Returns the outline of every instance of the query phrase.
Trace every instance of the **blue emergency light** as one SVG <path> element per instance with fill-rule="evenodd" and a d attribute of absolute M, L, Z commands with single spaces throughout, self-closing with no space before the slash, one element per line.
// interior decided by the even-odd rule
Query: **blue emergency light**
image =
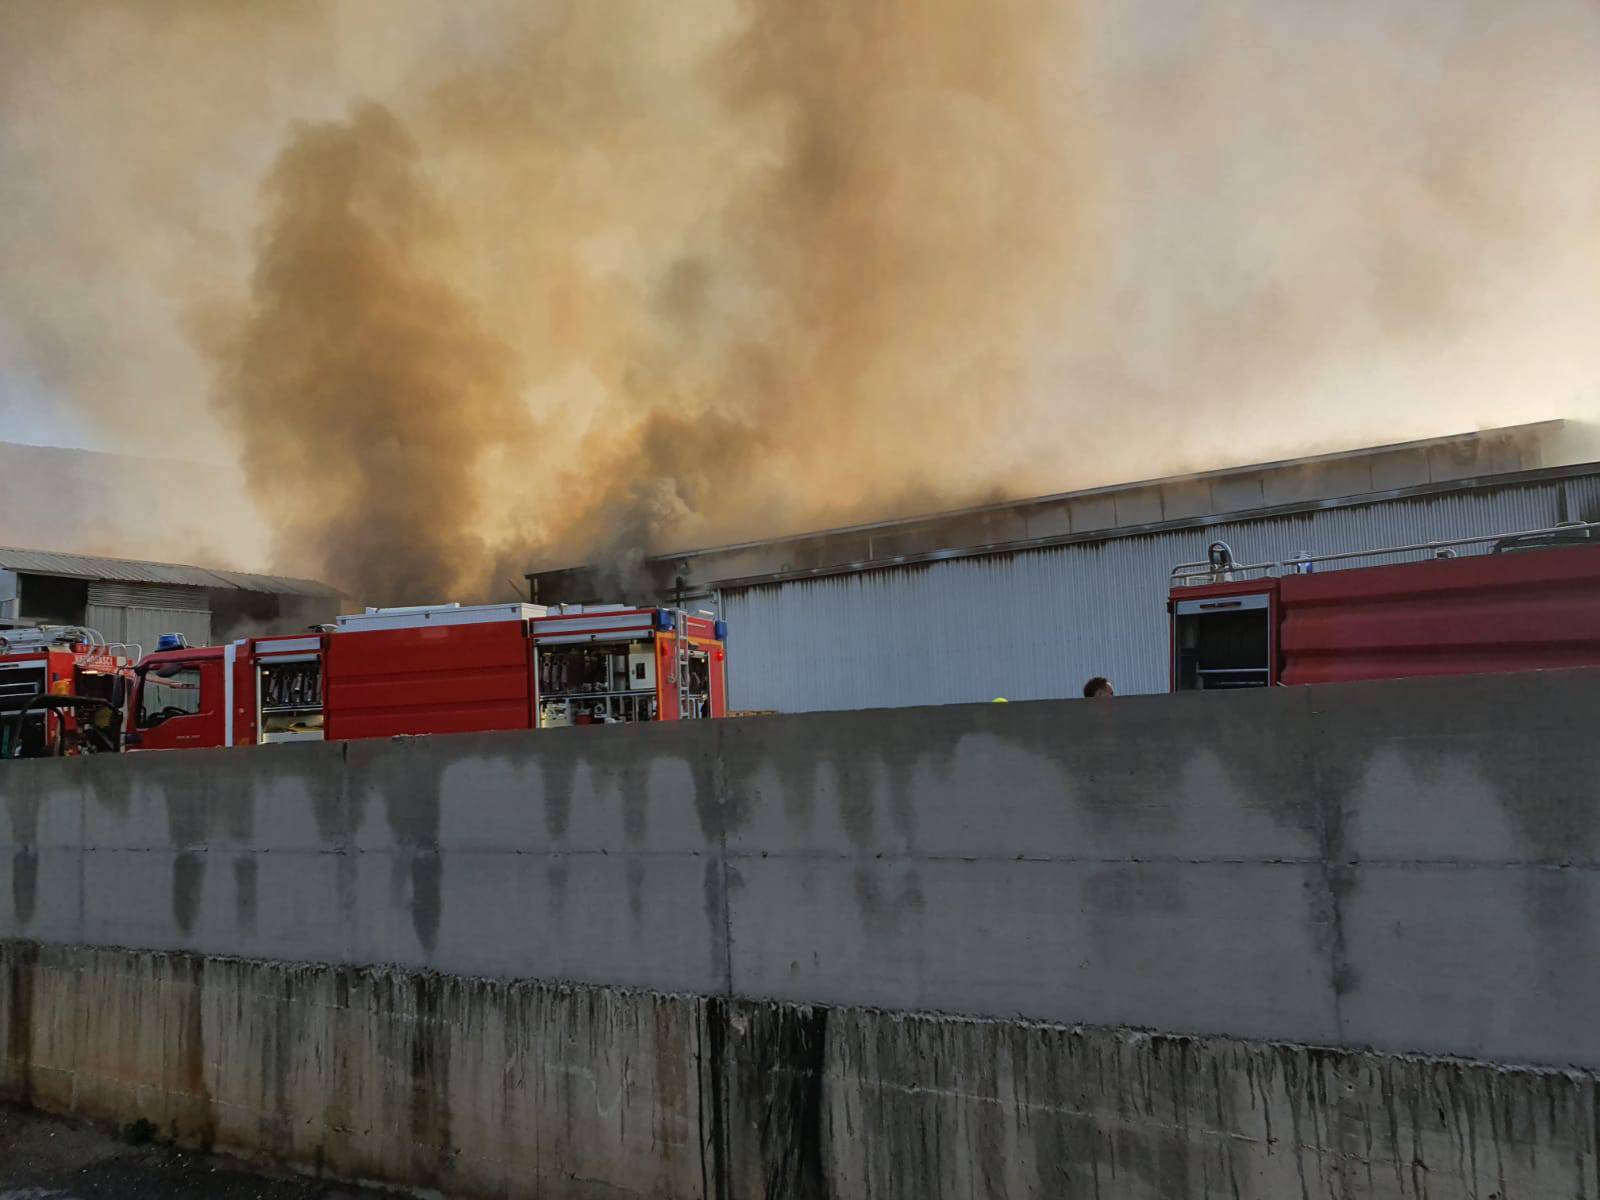
<path fill-rule="evenodd" d="M 170 632 L 159 634 L 156 648 L 158 652 L 186 649 L 188 645 L 186 637 L 182 632 Z"/>

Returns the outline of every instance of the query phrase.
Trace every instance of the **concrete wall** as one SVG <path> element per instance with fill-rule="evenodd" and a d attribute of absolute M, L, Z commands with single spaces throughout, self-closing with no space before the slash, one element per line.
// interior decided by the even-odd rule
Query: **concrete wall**
<path fill-rule="evenodd" d="M 1551 1065 L 1600 1066 L 1600 788 L 1600 744 L 1590 728 L 1600 705 L 1600 672 L 1563 673 L 1238 693 L 834 714 L 672 726 L 276 747 L 3 765 L 0 781 L 0 937 L 347 964 L 396 964 L 474 976 L 578 981 L 693 993 L 1116 1025 Z"/>
<path fill-rule="evenodd" d="M 179 753 L 0 765 L 0 940 L 0 1097 L 106 1120 L 148 1119 L 181 1140 L 268 1155 L 312 1169 L 470 1195 L 569 1197 L 1105 1197 L 1571 1196 L 1597 1194 L 1600 799 L 1600 671 L 1242 693 L 851 713 L 666 726 Z"/>
<path fill-rule="evenodd" d="M 438 1189 L 450 1195 L 579 1200 L 637 1196 L 668 1200 L 952 1200 L 1094 1196 L 1109 1200 L 1461 1197 L 1540 1200 L 1597 1194 L 1595 1075 L 1214 1039 L 633 992 L 609 988 L 475 980 L 390 969 L 333 967 L 0 942 L 0 1097 L 119 1124 L 142 1118 L 180 1142 L 273 1157 L 319 1173 Z"/>

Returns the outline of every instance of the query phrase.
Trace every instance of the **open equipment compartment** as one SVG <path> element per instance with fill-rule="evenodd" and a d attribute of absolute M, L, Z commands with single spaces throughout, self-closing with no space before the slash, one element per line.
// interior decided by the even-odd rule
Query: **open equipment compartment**
<path fill-rule="evenodd" d="M 635 723 L 660 719 L 654 647 L 650 641 L 631 640 L 573 645 L 540 646 L 536 649 L 539 685 L 539 728 L 552 728 L 588 724 Z"/>
<path fill-rule="evenodd" d="M 1249 593 L 1191 597 L 1174 601 L 1173 640 L 1173 690 L 1214 690 L 1265 687 L 1275 682 L 1273 604 L 1271 589 Z"/>
<path fill-rule="evenodd" d="M 28 709 L 29 702 L 49 689 L 48 657 L 42 653 L 39 657 L 0 663 L 0 758 L 37 757 L 45 754 L 48 741 L 48 712 L 42 708 Z"/>
<path fill-rule="evenodd" d="M 257 710 L 257 740 L 262 744 L 322 740 L 324 735 L 325 700 L 321 638 L 312 638 L 257 642 L 255 659 Z"/>
<path fill-rule="evenodd" d="M 533 641 L 537 696 L 535 722 L 539 728 L 707 719 L 725 713 L 724 646 L 726 627 L 713 613 L 616 605 L 560 605 L 529 623 Z"/>

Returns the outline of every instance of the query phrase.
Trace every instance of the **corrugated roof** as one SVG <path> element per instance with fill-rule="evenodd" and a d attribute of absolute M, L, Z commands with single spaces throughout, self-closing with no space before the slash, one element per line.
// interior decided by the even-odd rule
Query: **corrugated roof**
<path fill-rule="evenodd" d="M 712 547 L 688 548 L 652 556 L 662 559 L 722 555 L 743 550 L 872 533 L 930 523 L 941 523 L 1135 492 L 1162 492 L 1199 487 L 1209 491 L 1215 485 L 1250 476 L 1293 476 L 1306 480 L 1295 500 L 1328 499 L 1357 492 L 1390 490 L 1359 470 L 1352 476 L 1338 474 L 1338 467 L 1409 455 L 1414 459 L 1405 484 L 1458 481 L 1479 474 L 1479 467 L 1508 472 L 1538 466 L 1538 444 L 1559 435 L 1567 422 L 1560 418 L 1254 464 L 1226 467 L 1195 473 L 1153 478 L 1023 498 Z M 1489 447 L 1496 442 L 1524 442 L 1535 449 L 1534 462 L 1492 463 Z M 1231 496 L 1207 497 L 1209 511 L 1219 513 L 1256 505 L 1236 502 Z M 1441 452 L 1450 465 L 1441 471 L 1429 452 Z"/>
<path fill-rule="evenodd" d="M 1562 431 L 1563 421 L 1554 420 L 1273 462 L 1080 490 L 770 539 L 648 556 L 644 563 L 662 597 L 674 594 L 679 578 L 690 591 L 725 588 L 1031 548 L 1218 522 L 1247 513 L 1276 513 L 1484 486 L 1545 469 L 1546 449 Z M 542 602 L 583 599 L 594 585 L 590 568 L 575 566 L 563 570 L 532 570 Z"/>
<path fill-rule="evenodd" d="M 339 595 L 336 589 L 314 581 L 290 577 L 264 575 L 151 561 L 125 559 L 6 547 L 0 547 L 0 569 L 24 573 L 99 580 L 238 590 L 287 595 L 334 597 Z"/>

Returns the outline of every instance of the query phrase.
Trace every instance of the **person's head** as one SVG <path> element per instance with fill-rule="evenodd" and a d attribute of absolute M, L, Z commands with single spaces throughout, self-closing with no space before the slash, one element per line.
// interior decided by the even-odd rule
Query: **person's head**
<path fill-rule="evenodd" d="M 1105 677 L 1095 676 L 1088 680 L 1083 687 L 1083 697 L 1088 698 L 1108 698 L 1114 696 L 1114 690 L 1109 680 Z"/>

